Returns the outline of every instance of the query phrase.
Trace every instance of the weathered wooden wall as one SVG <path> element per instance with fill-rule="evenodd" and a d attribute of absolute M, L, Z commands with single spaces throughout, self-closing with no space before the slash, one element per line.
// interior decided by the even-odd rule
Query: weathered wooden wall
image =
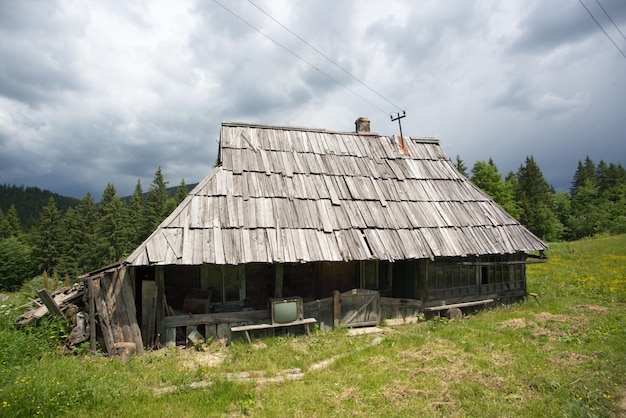
<path fill-rule="evenodd" d="M 133 286 L 125 268 L 120 268 L 112 271 L 101 273 L 98 277 L 86 279 L 93 281 L 93 285 L 95 304 L 101 330 L 107 352 L 111 355 L 115 353 L 118 347 L 124 346 L 128 343 L 134 343 L 134 353 L 139 355 L 143 354 L 144 349 L 141 330 L 137 321 L 137 316 Z"/>

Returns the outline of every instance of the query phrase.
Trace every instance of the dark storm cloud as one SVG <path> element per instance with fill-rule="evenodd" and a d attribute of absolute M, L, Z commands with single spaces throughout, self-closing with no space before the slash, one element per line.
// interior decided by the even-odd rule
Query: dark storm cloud
<path fill-rule="evenodd" d="M 5 2 L 0 7 L 0 78 L 0 95 L 34 106 L 47 102 L 54 102 L 58 95 L 66 91 L 75 91 L 84 87 L 76 62 L 76 50 L 83 28 L 82 23 L 72 16 L 66 15 L 60 6 L 53 2 Z"/>
<path fill-rule="evenodd" d="M 584 41 L 593 36 L 604 36 L 585 8 L 579 2 L 561 1 L 548 3 L 541 1 L 533 3 L 527 15 L 521 20 L 518 28 L 522 34 L 511 46 L 512 52 L 535 53 L 548 53 L 562 46 L 570 46 Z M 619 26 L 626 22 L 626 3 L 620 0 L 596 2 L 587 0 L 583 3 L 606 32 L 620 45 L 626 46 L 620 33 L 614 26 L 611 19 Z M 610 42 L 607 38 L 605 42 Z"/>
<path fill-rule="evenodd" d="M 458 153 L 469 165 L 493 157 L 501 172 L 516 171 L 527 155 L 533 155 L 553 185 L 568 187 L 577 161 L 588 154 L 594 159 L 626 163 L 623 110 L 626 106 L 626 82 L 623 59 L 576 1 L 533 2 L 484 0 L 441 2 L 364 2 L 251 0 L 369 86 L 357 82 L 245 0 L 219 1 L 272 39 L 262 35 L 215 3 L 194 0 L 108 3 L 87 1 L 79 3 L 0 0 L 0 183 L 32 185 L 81 198 L 89 190 L 97 199 L 108 183 L 114 183 L 120 196 L 131 194 L 138 179 L 147 190 L 159 165 L 170 185 L 199 182 L 215 163 L 220 124 L 224 120 L 351 130 L 358 115 L 372 119 L 372 129 L 382 134 L 398 134 L 398 125 L 389 121 L 389 111 L 407 110 L 402 129 L 409 136 L 438 136 L 451 157 Z M 626 2 L 602 0 L 602 4 L 620 26 L 626 25 Z M 600 19 L 604 15 L 593 0 L 584 1 Z M 619 35 L 605 17 L 601 21 L 610 33 Z"/>

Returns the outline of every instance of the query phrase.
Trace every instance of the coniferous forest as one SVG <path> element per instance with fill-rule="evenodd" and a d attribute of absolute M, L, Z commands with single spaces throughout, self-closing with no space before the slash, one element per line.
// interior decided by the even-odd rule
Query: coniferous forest
<path fill-rule="evenodd" d="M 0 186 L 0 291 L 18 289 L 24 281 L 41 274 L 54 280 L 67 282 L 76 276 L 118 261 L 129 255 L 178 205 L 189 192 L 184 180 L 171 192 L 159 166 L 146 194 L 139 180 L 131 197 L 123 199 L 119 197 L 114 185 L 109 183 L 103 191 L 101 201 L 97 204 L 89 192 L 81 200 L 65 197 L 31 187 Z M 540 168 L 530 155 L 515 173 L 511 171 L 503 178 L 492 159 L 476 162 L 470 171 L 458 155 L 454 163 L 458 170 L 489 195 L 512 216 L 545 241 L 575 240 L 595 235 L 626 233 L 626 171 L 622 165 L 600 161 L 597 165 L 588 157 L 576 166 L 569 191 L 557 191 L 546 181 Z"/>

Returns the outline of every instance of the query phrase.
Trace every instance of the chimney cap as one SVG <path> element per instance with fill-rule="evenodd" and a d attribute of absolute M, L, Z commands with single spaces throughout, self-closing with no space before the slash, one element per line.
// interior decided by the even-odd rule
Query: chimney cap
<path fill-rule="evenodd" d="M 355 129 L 357 133 L 362 132 L 370 132 L 370 122 L 369 118 L 365 117 L 359 117 L 355 122 Z"/>

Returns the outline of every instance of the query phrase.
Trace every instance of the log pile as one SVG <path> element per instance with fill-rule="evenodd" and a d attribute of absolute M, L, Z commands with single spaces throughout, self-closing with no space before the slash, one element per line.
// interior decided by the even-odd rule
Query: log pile
<path fill-rule="evenodd" d="M 114 268 L 83 277 L 84 282 L 75 284 L 68 288 L 59 289 L 51 294 L 46 289 L 37 291 L 39 298 L 33 300 L 29 308 L 16 319 L 19 326 L 31 324 L 48 314 L 72 319 L 74 326 L 67 340 L 67 347 L 72 348 L 81 343 L 89 340 L 93 353 L 97 347 L 97 339 L 111 357 L 126 360 L 133 354 L 142 355 L 144 350 L 141 330 L 137 320 L 135 298 L 131 281 L 127 275 L 127 269 L 123 268 Z"/>

